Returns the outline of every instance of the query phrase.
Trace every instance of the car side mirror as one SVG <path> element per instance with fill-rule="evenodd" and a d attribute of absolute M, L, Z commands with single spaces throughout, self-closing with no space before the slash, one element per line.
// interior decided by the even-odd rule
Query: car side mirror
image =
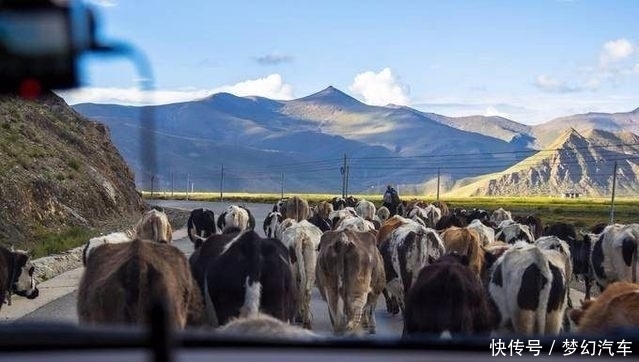
<path fill-rule="evenodd" d="M 95 47 L 95 23 L 93 11 L 80 0 L 63 1 L 45 0 L 0 0 L 0 93 L 9 93 L 18 94 L 28 98 L 35 98 L 43 91 L 53 89 L 68 89 L 79 86 L 77 66 L 78 58 L 85 52 Z"/>

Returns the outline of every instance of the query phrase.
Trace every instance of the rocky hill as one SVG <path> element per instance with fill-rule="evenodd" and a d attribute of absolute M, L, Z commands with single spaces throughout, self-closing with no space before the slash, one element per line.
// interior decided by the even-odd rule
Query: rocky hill
<path fill-rule="evenodd" d="M 0 96 L 0 242 L 28 248 L 38 243 L 38 238 L 54 233 L 61 233 L 75 227 L 101 228 L 135 215 L 144 209 L 144 203 L 136 191 L 133 174 L 112 143 L 108 129 L 104 125 L 87 120 L 72 109 L 59 97 L 51 93 L 35 101 L 29 101 L 9 96 Z"/>
<path fill-rule="evenodd" d="M 586 196 L 601 197 L 609 197 L 612 190 L 612 184 L 615 162 L 617 166 L 616 193 L 621 196 L 636 195 L 639 191 L 639 136 L 631 132 L 620 132 L 616 133 L 599 130 L 587 130 L 581 133 L 570 127 L 544 150 L 500 172 L 478 177 L 459 180 L 451 188 L 455 196 L 530 196 L 535 195 L 558 196 L 568 192 L 576 192 Z"/>

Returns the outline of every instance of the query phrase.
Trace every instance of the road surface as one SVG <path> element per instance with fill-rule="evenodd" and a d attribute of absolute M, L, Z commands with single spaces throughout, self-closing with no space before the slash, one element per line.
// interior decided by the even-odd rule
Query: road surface
<path fill-rule="evenodd" d="M 17 323 L 23 322 L 42 321 L 60 322 L 78 324 L 76 309 L 77 292 L 71 287 L 76 285 L 81 275 L 81 269 L 67 273 L 69 278 L 59 278 L 51 289 L 56 289 L 58 284 L 67 292 L 34 311 L 15 319 Z M 377 334 L 371 338 L 380 338 L 397 337 L 401 335 L 402 327 L 402 318 L 398 315 L 389 315 L 385 309 L 385 303 L 381 295 L 376 308 Z M 313 316 L 313 330 L 323 335 L 331 335 L 331 328 L 328 313 L 327 305 L 321 298 L 316 288 L 312 295 L 311 308 Z M 229 205 L 228 203 L 187 201 L 157 201 L 153 203 L 164 207 L 183 208 L 188 210 L 199 207 L 207 207 L 211 209 L 218 215 Z M 271 204 L 255 204 L 248 203 L 242 204 L 252 211 L 256 220 L 256 231 L 263 235 L 262 225 L 265 217 L 272 208 Z M 193 250 L 192 244 L 186 235 L 185 228 L 174 232 L 174 244 L 189 256 Z M 583 293 L 571 288 L 572 300 L 576 303 L 583 298 Z M 10 306 L 4 306 L 2 314 L 10 313 Z M 41 288 L 41 298 L 48 291 Z M 26 303 L 33 302 L 24 300 Z"/>
<path fill-rule="evenodd" d="M 39 321 L 46 321 L 77 324 L 78 320 L 76 311 L 77 291 L 74 291 L 44 305 L 38 309 L 17 319 L 16 323 Z M 385 309 L 385 303 L 382 296 L 379 297 L 376 311 L 377 333 L 374 337 L 384 338 L 401 336 L 402 326 L 402 320 L 400 316 L 393 316 L 388 314 Z M 321 298 L 316 288 L 312 294 L 311 308 L 313 316 L 313 330 L 323 335 L 330 335 L 332 330 L 329 319 L 327 305 Z M 218 215 L 230 204 L 226 203 L 214 203 L 190 201 L 159 201 L 153 203 L 161 206 L 179 208 L 191 209 L 199 207 L 209 207 Z M 248 204 L 242 204 L 251 210 L 256 220 L 256 231 L 263 235 L 262 225 L 265 217 L 272 208 L 270 204 Z M 192 244 L 188 238 L 184 229 L 174 233 L 174 244 L 188 256 L 193 252 Z M 77 276 L 73 282 L 77 280 Z"/>

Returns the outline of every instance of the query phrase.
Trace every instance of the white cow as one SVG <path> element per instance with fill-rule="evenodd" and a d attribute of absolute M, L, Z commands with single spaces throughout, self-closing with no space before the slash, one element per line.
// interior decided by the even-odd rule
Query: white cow
<path fill-rule="evenodd" d="M 474 219 L 467 227 L 476 231 L 479 235 L 482 246 L 486 246 L 491 243 L 495 242 L 495 233 L 494 229 L 490 227 L 485 225 L 478 219 Z"/>
<path fill-rule="evenodd" d="M 302 325 L 306 328 L 311 329 L 312 316 L 310 307 L 311 297 L 311 292 L 315 284 L 315 271 L 317 256 L 317 250 L 323 233 L 320 229 L 306 220 L 302 220 L 285 229 L 282 233 L 281 240 L 284 245 L 290 250 L 293 261 L 293 274 L 297 280 L 298 290 L 298 317 L 302 320 Z"/>
<path fill-rule="evenodd" d="M 105 244 L 116 244 L 125 242 L 129 242 L 133 240 L 134 234 L 133 230 L 128 230 L 124 232 L 116 232 L 106 235 L 95 237 L 88 240 L 84 247 L 83 252 L 83 265 L 87 266 L 87 262 L 91 253 L 98 247 Z"/>
<path fill-rule="evenodd" d="M 244 207 L 236 205 L 230 205 L 218 218 L 218 228 L 224 233 L 231 231 L 241 231 L 255 228 L 255 221 L 252 215 L 248 209 Z"/>
<path fill-rule="evenodd" d="M 490 217 L 490 221 L 496 223 L 494 224 L 499 225 L 502 221 L 507 220 L 512 220 L 512 217 L 511 212 L 504 209 L 500 207 L 500 208 L 494 211 L 493 212 Z"/>
<path fill-rule="evenodd" d="M 368 200 L 362 199 L 356 204 L 355 209 L 358 215 L 366 220 L 372 221 L 374 219 L 376 211 L 376 208 L 374 204 Z"/>

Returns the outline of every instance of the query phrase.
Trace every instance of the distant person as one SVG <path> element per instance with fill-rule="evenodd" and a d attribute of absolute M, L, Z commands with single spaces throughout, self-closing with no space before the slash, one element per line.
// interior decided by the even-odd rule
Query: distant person
<path fill-rule="evenodd" d="M 383 205 L 390 211 L 390 215 L 392 216 L 397 214 L 397 208 L 400 203 L 400 199 L 397 191 L 390 185 L 388 185 L 386 190 L 383 196 Z"/>

